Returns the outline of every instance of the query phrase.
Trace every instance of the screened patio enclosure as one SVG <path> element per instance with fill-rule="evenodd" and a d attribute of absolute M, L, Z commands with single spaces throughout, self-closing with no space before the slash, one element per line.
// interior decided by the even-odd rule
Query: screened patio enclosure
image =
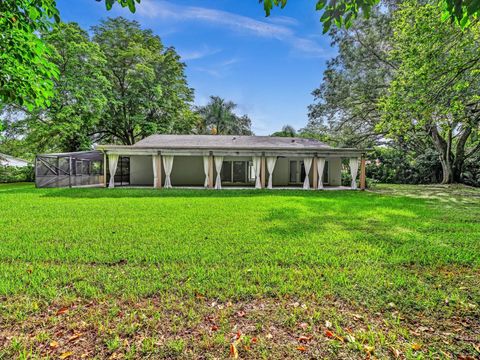
<path fill-rule="evenodd" d="M 104 154 L 99 151 L 87 151 L 83 152 L 75 152 L 37 155 L 35 161 L 35 180 L 36 186 L 40 188 L 51 187 L 100 187 L 104 185 Z"/>

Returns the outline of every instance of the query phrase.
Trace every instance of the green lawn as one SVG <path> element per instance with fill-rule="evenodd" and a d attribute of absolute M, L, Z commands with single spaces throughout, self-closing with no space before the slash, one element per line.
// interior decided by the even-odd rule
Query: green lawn
<path fill-rule="evenodd" d="M 28 184 L 0 185 L 0 358 L 20 357 L 115 358 L 225 358 L 238 352 L 240 358 L 338 358 L 393 357 L 421 358 L 480 355 L 480 190 L 461 187 L 379 186 L 372 192 L 331 191 L 234 191 L 119 189 L 36 189 Z"/>

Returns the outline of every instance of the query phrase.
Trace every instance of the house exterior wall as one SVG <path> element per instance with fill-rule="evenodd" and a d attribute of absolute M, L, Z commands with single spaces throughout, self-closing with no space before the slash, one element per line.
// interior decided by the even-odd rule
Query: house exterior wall
<path fill-rule="evenodd" d="M 139 155 L 135 156 L 130 156 L 130 185 L 145 186 L 153 186 L 153 165 L 151 156 L 146 156 Z"/>
<path fill-rule="evenodd" d="M 203 186 L 205 179 L 203 164 L 203 158 L 200 156 L 174 156 L 171 178 L 173 186 Z M 153 186 L 153 172 L 152 157 L 148 155 L 139 155 L 135 156 L 130 156 L 130 185 L 137 186 Z M 302 158 L 294 157 L 278 157 L 273 175 L 273 186 L 286 186 L 293 185 L 289 182 L 290 178 L 289 164 L 291 160 L 302 160 Z M 333 186 L 341 186 L 341 170 L 342 166 L 340 158 L 327 158 L 329 168 L 328 175 L 329 178 L 328 185 Z M 251 157 L 224 157 L 224 161 L 230 161 L 234 160 L 241 161 L 252 161 Z M 313 165 L 309 174 L 311 185 L 313 182 Z M 162 185 L 165 180 L 165 173 L 162 165 Z M 214 170 L 214 178 L 217 174 Z M 268 182 L 268 170 L 266 176 Z"/>
<path fill-rule="evenodd" d="M 175 156 L 174 158 L 172 171 L 171 176 L 172 186 L 203 186 L 205 179 L 203 164 L 203 157 L 197 156 Z M 162 184 L 164 183 L 165 175 L 162 168 Z"/>

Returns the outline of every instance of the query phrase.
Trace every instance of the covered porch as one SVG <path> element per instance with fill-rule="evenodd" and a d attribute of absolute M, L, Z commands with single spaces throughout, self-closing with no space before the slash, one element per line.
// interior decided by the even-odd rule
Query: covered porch
<path fill-rule="evenodd" d="M 255 151 L 212 150 L 192 149 L 179 150 L 163 149 L 136 149 L 129 147 L 111 145 L 104 148 L 96 148 L 104 153 L 104 162 L 109 165 L 104 167 L 104 186 L 111 188 L 118 186 L 164 188 L 173 188 L 240 189 L 250 188 L 263 189 L 345 190 L 350 189 L 365 189 L 365 157 L 363 151 L 348 149 L 333 149 L 311 152 L 277 151 L 273 152 Z M 128 163 L 128 180 L 118 182 L 119 164 Z M 342 169 L 348 171 L 352 179 L 348 187 L 342 185 Z M 117 176 L 107 176 L 110 174 L 117 174 Z M 125 173 L 125 167 L 120 172 Z"/>

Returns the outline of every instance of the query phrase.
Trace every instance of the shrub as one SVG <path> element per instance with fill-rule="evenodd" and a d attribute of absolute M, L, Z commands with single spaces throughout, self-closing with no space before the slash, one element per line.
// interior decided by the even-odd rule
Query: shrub
<path fill-rule="evenodd" d="M 30 165 L 25 167 L 21 167 L 7 166 L 0 165 L 0 183 L 26 182 L 30 182 L 34 181 L 34 167 Z"/>

